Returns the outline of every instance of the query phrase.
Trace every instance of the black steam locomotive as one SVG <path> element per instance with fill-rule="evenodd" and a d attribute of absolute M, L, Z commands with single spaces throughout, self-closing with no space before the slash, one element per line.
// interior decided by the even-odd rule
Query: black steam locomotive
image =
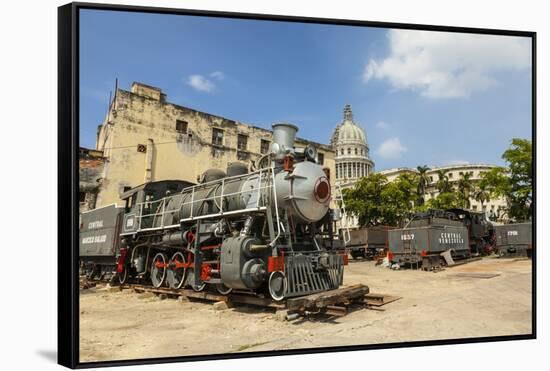
<path fill-rule="evenodd" d="M 210 285 L 220 293 L 227 294 L 234 290 L 257 292 L 266 291 L 275 300 L 334 289 L 343 283 L 343 266 L 347 263 L 347 257 L 334 235 L 334 224 L 339 213 L 330 208 L 331 197 L 330 172 L 317 162 L 317 154 L 313 145 L 299 150 L 293 147 L 297 128 L 289 124 L 275 124 L 273 128 L 273 142 L 270 153 L 260 159 L 256 170 L 249 172 L 247 166 L 235 165 L 229 167 L 227 173 L 212 169 L 203 174 L 199 184 L 176 181 L 151 182 L 127 191 L 121 197 L 125 204 L 124 208 L 112 208 L 117 220 L 103 236 L 106 227 L 99 220 L 102 208 L 82 215 L 85 220 L 81 225 L 81 266 L 88 274 L 103 276 L 115 271 L 115 278 L 122 284 L 131 279 L 147 279 L 156 287 L 167 285 L 176 289 L 186 287 L 199 291 Z M 116 256 L 116 260 L 99 260 L 98 250 L 105 256 Z M 101 248 L 90 248 L 96 242 Z"/>

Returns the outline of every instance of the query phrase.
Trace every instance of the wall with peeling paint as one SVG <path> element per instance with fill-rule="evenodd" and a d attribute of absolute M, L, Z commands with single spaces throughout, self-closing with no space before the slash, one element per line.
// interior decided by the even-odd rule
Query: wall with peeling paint
<path fill-rule="evenodd" d="M 124 187 L 132 187 L 142 184 L 149 178 L 153 181 L 171 179 L 178 179 L 196 182 L 199 175 L 209 168 L 217 168 L 225 171 L 229 163 L 236 162 L 250 163 L 250 160 L 257 160 L 261 155 L 261 139 L 271 141 L 271 131 L 166 102 L 166 97 L 159 88 L 152 87 L 138 83 L 133 83 L 132 91 L 118 90 L 105 120 L 99 127 L 96 149 L 103 151 L 105 158 L 104 174 L 102 186 L 98 195 L 96 207 L 120 202 L 119 195 L 124 191 Z M 309 143 L 313 143 L 324 156 L 324 163 L 334 175 L 334 153 L 329 146 L 298 139 L 295 146 L 302 147 Z M 213 128 L 223 130 L 223 140 L 221 145 L 212 144 Z M 246 150 L 237 150 L 238 134 L 248 136 Z M 187 122 L 187 132 L 178 132 L 176 129 L 177 120 Z"/>

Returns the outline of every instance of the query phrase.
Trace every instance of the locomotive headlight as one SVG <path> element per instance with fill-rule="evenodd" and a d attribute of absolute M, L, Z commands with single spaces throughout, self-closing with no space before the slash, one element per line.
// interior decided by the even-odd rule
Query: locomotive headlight
<path fill-rule="evenodd" d="M 327 178 L 326 177 L 322 177 L 317 180 L 317 182 L 314 188 L 314 195 L 317 201 L 321 203 L 325 203 L 329 199 L 331 194 L 330 185 Z"/>

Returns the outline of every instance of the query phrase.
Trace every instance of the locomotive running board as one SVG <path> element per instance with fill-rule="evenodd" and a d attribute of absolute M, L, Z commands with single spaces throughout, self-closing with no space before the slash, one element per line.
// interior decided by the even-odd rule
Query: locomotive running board
<path fill-rule="evenodd" d="M 267 207 L 263 206 L 255 207 L 250 208 L 231 211 L 221 212 L 204 215 L 195 216 L 182 219 L 180 219 L 180 223 L 199 220 L 208 219 L 224 216 L 231 215 L 245 214 L 247 213 L 263 211 L 267 210 Z"/>

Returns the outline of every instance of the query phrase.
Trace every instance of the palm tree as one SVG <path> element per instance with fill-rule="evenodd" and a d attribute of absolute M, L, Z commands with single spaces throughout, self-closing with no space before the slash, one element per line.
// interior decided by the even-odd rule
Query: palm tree
<path fill-rule="evenodd" d="M 483 206 L 485 202 L 489 202 L 490 200 L 490 193 L 485 182 L 480 182 L 476 188 L 475 188 L 473 196 L 476 201 L 480 202 L 481 206 L 482 211 L 483 210 Z"/>
<path fill-rule="evenodd" d="M 437 173 L 438 179 L 436 185 L 437 188 L 440 194 L 443 193 L 448 193 L 452 192 L 452 185 L 450 182 L 445 170 L 437 170 L 436 175 Z"/>
<path fill-rule="evenodd" d="M 417 187 L 417 205 L 419 206 L 423 205 L 425 201 L 424 197 L 429 180 L 427 173 L 430 169 L 428 166 L 424 165 L 422 166 L 417 166 L 418 175 L 417 182 L 418 180 Z"/>
<path fill-rule="evenodd" d="M 458 189 L 460 194 L 463 201 L 463 204 L 465 208 L 470 208 L 470 194 L 472 190 L 473 186 L 473 184 L 471 178 L 472 174 L 469 172 L 465 172 L 460 175 L 460 178 L 458 182 Z"/>

